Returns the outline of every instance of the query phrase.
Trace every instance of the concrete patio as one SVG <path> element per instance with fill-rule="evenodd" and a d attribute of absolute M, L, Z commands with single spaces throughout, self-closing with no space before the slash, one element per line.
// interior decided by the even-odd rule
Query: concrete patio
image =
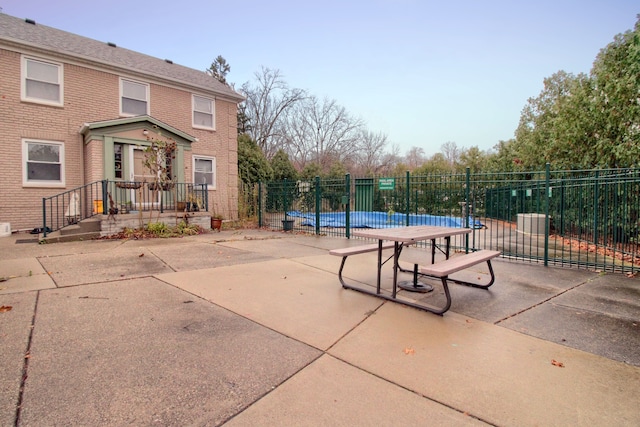
<path fill-rule="evenodd" d="M 0 238 L 0 316 L 0 426 L 82 425 L 231 425 L 467 425 L 534 426 L 539 425 L 640 426 L 637 398 L 640 391 L 640 280 L 622 275 L 546 267 L 505 260 L 493 261 L 497 283 L 487 291 L 452 285 L 453 308 L 442 317 L 341 288 L 337 276 L 340 258 L 328 255 L 329 249 L 360 243 L 342 239 L 253 230 L 230 230 L 185 238 L 137 240 L 99 240 L 39 245 L 26 233 Z M 375 253 L 353 256 L 344 275 L 354 282 L 375 283 Z M 424 256 L 421 250 L 411 249 L 402 255 L 407 261 Z M 434 292 L 405 298 L 441 299 L 439 287 Z M 391 281 L 391 266 L 384 268 L 386 283 Z M 479 269 L 468 274 L 485 274 Z"/>

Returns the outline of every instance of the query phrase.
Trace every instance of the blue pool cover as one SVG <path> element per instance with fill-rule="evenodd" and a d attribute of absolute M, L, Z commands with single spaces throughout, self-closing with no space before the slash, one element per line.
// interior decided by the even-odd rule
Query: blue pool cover
<path fill-rule="evenodd" d="M 406 226 L 406 215 L 401 213 L 395 213 L 391 214 L 383 212 L 352 211 L 350 214 L 350 228 L 386 228 Z M 429 215 L 427 214 L 409 214 L 409 225 L 426 225 L 462 228 L 465 224 L 462 218 Z M 346 212 L 332 212 L 330 213 L 320 213 L 319 227 L 346 227 Z M 290 211 L 285 214 L 290 217 L 295 217 L 304 219 L 299 225 L 316 227 L 316 213 L 303 213 L 299 211 Z M 469 225 L 475 228 L 482 228 L 483 225 L 477 220 L 469 219 Z"/>

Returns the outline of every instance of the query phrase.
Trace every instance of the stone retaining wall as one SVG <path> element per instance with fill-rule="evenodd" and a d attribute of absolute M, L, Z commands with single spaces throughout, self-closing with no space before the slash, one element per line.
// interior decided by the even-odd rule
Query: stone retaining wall
<path fill-rule="evenodd" d="M 211 228 L 211 214 L 207 212 L 183 213 L 185 212 L 166 212 L 159 215 L 155 211 L 150 217 L 149 212 L 143 212 L 141 217 L 139 213 L 119 214 L 110 217 L 107 215 L 102 215 L 101 226 L 101 236 L 107 236 L 119 233 L 126 228 L 135 229 L 146 225 L 150 222 L 163 222 L 170 226 L 174 226 L 185 220 L 183 216 L 187 215 L 186 221 L 190 224 L 196 224 L 207 230 Z"/>

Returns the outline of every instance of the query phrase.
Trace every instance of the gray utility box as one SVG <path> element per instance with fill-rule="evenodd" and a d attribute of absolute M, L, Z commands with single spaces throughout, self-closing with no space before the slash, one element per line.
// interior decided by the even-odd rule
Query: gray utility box
<path fill-rule="evenodd" d="M 546 215 L 542 214 L 534 213 L 524 213 L 520 214 L 517 214 L 517 231 L 527 234 L 545 234 L 545 225 Z"/>

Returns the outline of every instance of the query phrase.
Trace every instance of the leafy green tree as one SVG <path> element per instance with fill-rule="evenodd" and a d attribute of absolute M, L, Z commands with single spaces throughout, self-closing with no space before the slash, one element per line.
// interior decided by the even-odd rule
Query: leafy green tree
<path fill-rule="evenodd" d="M 555 168 L 591 168 L 628 167 L 638 165 L 640 156 L 640 16 L 634 30 L 616 36 L 613 42 L 600 51 L 589 76 L 582 74 L 575 75 L 561 71 L 544 80 L 544 89 L 537 97 L 529 99 L 522 113 L 515 140 L 508 148 L 524 169 L 542 168 L 547 161 Z"/>
<path fill-rule="evenodd" d="M 331 164 L 329 171 L 327 175 L 328 178 L 344 178 L 347 172 L 347 170 L 345 166 L 342 162 L 336 161 Z"/>
<path fill-rule="evenodd" d="M 487 162 L 487 154 L 479 149 L 476 145 L 469 148 L 462 150 L 460 154 L 457 162 L 459 171 L 465 171 L 467 167 L 470 168 L 471 173 L 476 173 L 481 171 Z"/>
<path fill-rule="evenodd" d="M 546 163 L 551 161 L 551 153 L 559 142 L 562 125 L 562 108 L 566 108 L 576 77 L 563 71 L 559 71 L 550 77 L 544 79 L 544 87 L 541 93 L 536 97 L 529 98 L 523 110 L 519 125 L 516 131 L 516 149 L 519 159 L 526 168 L 540 168 Z"/>
<path fill-rule="evenodd" d="M 633 30 L 617 35 L 611 43 L 599 53 L 594 63 L 591 74 L 594 84 L 594 119 L 597 126 L 597 139 L 596 148 L 599 154 L 600 162 L 612 167 L 626 167 L 638 165 L 640 157 L 640 14 Z"/>
<path fill-rule="evenodd" d="M 246 115 L 246 107 L 247 109 L 246 103 L 243 102 L 238 105 L 237 118 L 237 130 L 239 135 L 248 133 L 252 130 L 250 118 Z"/>
<path fill-rule="evenodd" d="M 217 80 L 226 85 L 228 84 L 226 80 L 226 76 L 230 71 L 230 66 L 227 62 L 225 58 L 220 55 L 218 55 L 206 71 L 206 72 Z"/>
<path fill-rule="evenodd" d="M 270 164 L 256 143 L 246 134 L 242 134 L 238 136 L 238 170 L 241 180 L 247 184 L 251 184 L 263 181 L 267 181 L 271 179 L 273 175 L 273 171 Z"/>
<path fill-rule="evenodd" d="M 494 147 L 495 152 L 488 155 L 486 162 L 482 170 L 489 172 L 510 172 L 522 169 L 522 163 L 518 156 L 515 149 L 516 147 L 515 139 L 511 139 L 506 141 L 500 140 Z"/>
<path fill-rule="evenodd" d="M 288 155 L 284 150 L 280 149 L 276 153 L 270 162 L 273 172 L 273 179 L 278 181 L 286 179 L 290 181 L 296 181 L 298 178 L 298 174 L 295 168 L 291 162 Z"/>
<path fill-rule="evenodd" d="M 449 160 L 445 157 L 443 153 L 437 153 L 432 156 L 419 167 L 414 170 L 412 174 L 419 175 L 436 174 L 449 173 L 453 171 Z"/>
<path fill-rule="evenodd" d="M 316 176 L 323 177 L 322 167 L 317 163 L 313 162 L 311 163 L 307 163 L 303 169 L 301 173 L 301 179 L 309 181 L 313 181 Z"/>

